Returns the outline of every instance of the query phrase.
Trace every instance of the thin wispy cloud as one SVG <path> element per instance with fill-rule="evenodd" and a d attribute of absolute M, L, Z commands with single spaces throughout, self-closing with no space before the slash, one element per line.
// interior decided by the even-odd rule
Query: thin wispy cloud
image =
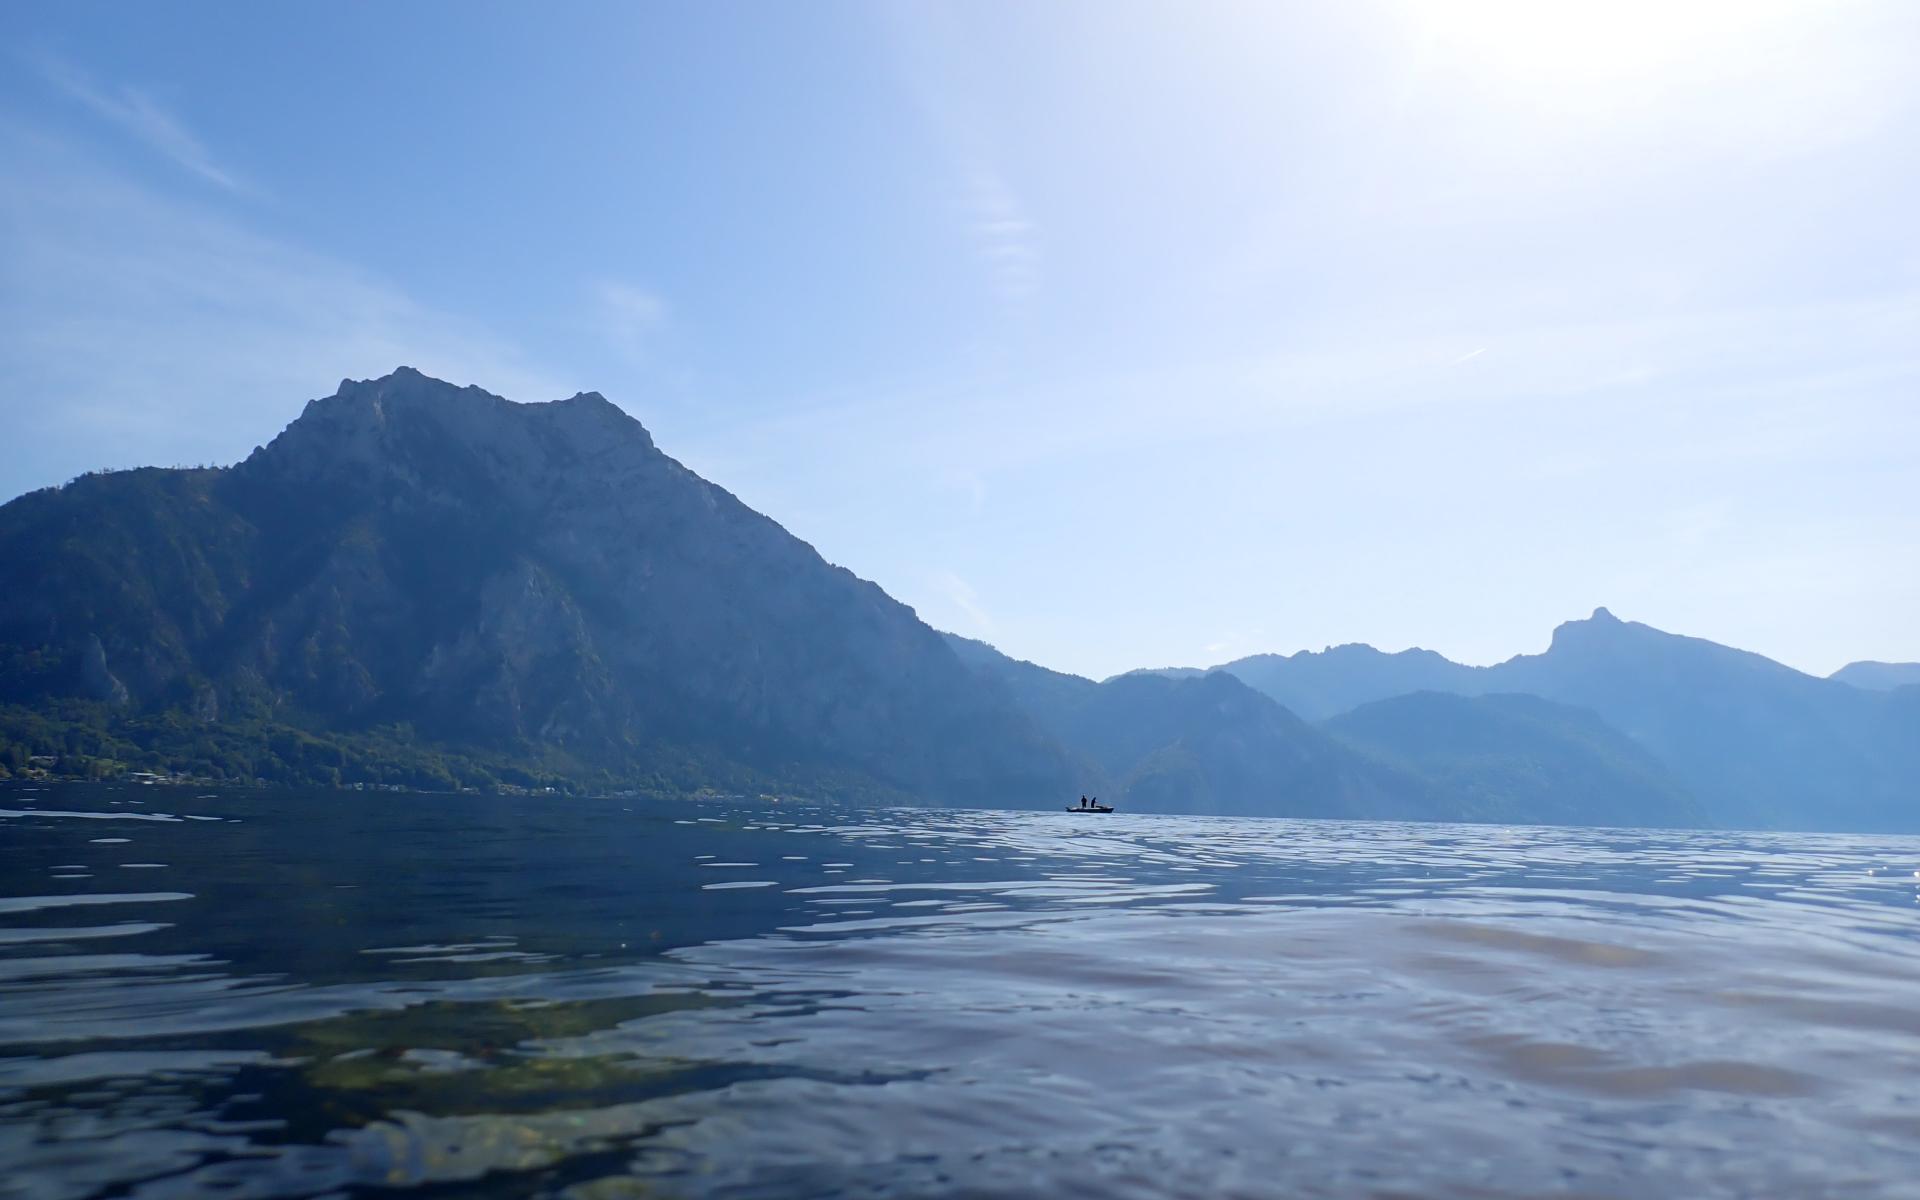
<path fill-rule="evenodd" d="M 61 141 L 0 120 L 0 245 L 0 412 L 0 424 L 38 451 L 0 463 L 0 491 L 8 496 L 94 468 L 236 460 L 298 413 L 300 399 L 325 394 L 343 377 L 371 378 L 402 364 L 525 400 L 553 399 L 578 390 L 577 383 L 531 369 L 509 341 L 463 317 L 435 308 L 374 271 L 252 231 L 206 205 L 183 203 L 98 166 Z"/>
<path fill-rule="evenodd" d="M 974 588 L 963 578 L 952 570 L 941 570 L 935 574 L 934 585 L 954 614 L 965 619 L 953 622 L 949 625 L 973 636 L 992 637 L 996 630 L 996 624 L 981 602 Z"/>
<path fill-rule="evenodd" d="M 890 8 L 888 23 L 904 86 L 917 102 L 953 165 L 957 207 L 976 253 L 999 294 L 1008 301 L 1021 301 L 1034 294 L 1041 284 L 1039 227 L 1000 165 L 1005 159 L 978 102 L 980 66 L 967 55 L 953 11 L 940 4 Z"/>
<path fill-rule="evenodd" d="M 30 61 L 52 86 L 185 170 L 227 191 L 240 192 L 253 190 L 236 173 L 217 162 L 204 143 L 178 119 L 141 90 L 126 84 L 115 86 L 100 83 L 74 63 L 45 49 L 30 55 Z"/>
<path fill-rule="evenodd" d="M 987 505 L 988 491 L 985 479 L 974 470 L 954 470 L 949 476 L 952 487 L 966 497 L 968 510 L 977 514 L 983 512 Z"/>
<path fill-rule="evenodd" d="M 600 309 L 602 327 L 609 341 L 622 352 L 635 357 L 644 357 L 653 337 L 668 318 L 669 308 L 664 299 L 652 291 L 625 282 L 603 281 L 596 287 L 596 299 Z"/>
<path fill-rule="evenodd" d="M 1037 240 L 1038 230 L 1003 177 L 989 167 L 976 167 L 968 174 L 967 196 L 972 215 L 971 234 L 999 292 L 1013 300 L 1031 295 L 1040 285 L 1040 261 Z"/>

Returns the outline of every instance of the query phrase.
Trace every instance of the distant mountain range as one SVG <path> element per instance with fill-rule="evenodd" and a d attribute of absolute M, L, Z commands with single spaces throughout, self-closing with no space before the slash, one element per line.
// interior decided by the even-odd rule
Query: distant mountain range
<path fill-rule="evenodd" d="M 1689 794 L 1653 756 L 1589 712 L 1527 695 L 1457 697 L 1422 691 L 1368 704 L 1330 721 L 1312 725 L 1231 671 L 1142 671 L 1096 683 L 1002 656 L 988 645 L 949 635 L 965 661 L 1001 683 L 1042 728 L 1098 765 L 1111 793 L 1155 810 L 1249 814 L 1275 811 L 1275 798 L 1283 796 L 1287 815 L 1665 826 L 1702 824 L 1705 816 Z"/>
<path fill-rule="evenodd" d="M 1151 673 L 1126 675 L 1100 683 L 1008 658 L 984 643 L 948 635 L 957 653 L 985 679 L 993 682 L 1048 734 L 1084 758 L 1091 768 L 1087 790 L 1132 806 L 1163 811 L 1248 814 L 1275 811 L 1296 815 L 1363 817 L 1465 817 L 1416 775 L 1356 751 L 1305 722 L 1268 697 L 1223 671 L 1175 678 Z"/>
<path fill-rule="evenodd" d="M 1848 664 L 1828 677 L 1864 689 L 1885 691 L 1907 686 L 1920 685 L 1920 663 L 1889 663 L 1869 661 L 1859 661 Z"/>
<path fill-rule="evenodd" d="M 1748 653 L 1618 620 L 1605 610 L 1559 627 L 1547 652 L 1477 669 L 1420 649 L 1388 654 L 1360 645 L 1092 681 L 1013 660 L 984 644 L 932 631 L 911 611 L 660 452 L 640 424 L 593 392 L 550 404 L 519 404 L 403 369 L 316 401 L 276 439 L 233 468 L 99 473 L 0 506 L 0 553 L 25 583 L 0 593 L 0 770 L 106 774 L 131 767 L 208 778 L 441 787 L 534 786 L 679 792 L 705 787 L 980 806 L 1052 806 L 1092 793 L 1136 810 L 1625 825 L 1760 825 L 1845 829 L 1920 829 L 1920 665 L 1858 663 L 1820 680 Z"/>
<path fill-rule="evenodd" d="M 1358 644 L 1312 653 L 1252 656 L 1217 667 L 1302 713 L 1319 719 L 1393 697 L 1422 691 L 1469 697 L 1518 692 L 1586 710 L 1653 755 L 1699 803 L 1701 815 L 1714 824 L 1752 824 L 1845 829 L 1920 827 L 1920 726 L 1914 720 L 1920 689 L 1893 689 L 1900 667 L 1870 677 L 1884 681 L 1872 690 L 1848 682 L 1852 667 L 1827 680 L 1803 674 L 1761 656 L 1619 619 L 1604 608 L 1555 630 L 1549 650 L 1484 668 L 1461 665 L 1422 649 L 1389 654 Z"/>

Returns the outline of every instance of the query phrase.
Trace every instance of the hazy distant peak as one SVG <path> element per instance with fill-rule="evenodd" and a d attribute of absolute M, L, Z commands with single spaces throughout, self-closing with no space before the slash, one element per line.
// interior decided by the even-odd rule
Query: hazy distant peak
<path fill-rule="evenodd" d="M 1161 668 L 1137 668 L 1106 677 L 1101 682 L 1105 683 L 1128 676 L 1137 675 L 1156 676 L 1170 678 L 1192 678 L 1221 668 L 1163 667 Z"/>
<path fill-rule="evenodd" d="M 1661 669 L 1685 669 L 1740 670 L 1778 679 L 1795 678 L 1808 683 L 1818 679 L 1758 653 L 1731 647 L 1702 638 L 1678 634 L 1636 621 L 1623 621 L 1602 607 L 1590 619 L 1567 621 L 1554 629 L 1551 645 L 1544 655 L 1521 655 L 1503 665 L 1525 671 L 1552 660 L 1564 665 L 1614 663 L 1625 655 L 1641 662 L 1666 664 Z"/>
<path fill-rule="evenodd" d="M 1896 663 L 1866 660 L 1850 663 L 1831 674 L 1829 679 L 1867 690 L 1888 691 L 1905 686 L 1920 684 L 1920 663 Z"/>
<path fill-rule="evenodd" d="M 1354 642 L 1327 646 L 1319 651 L 1302 650 L 1289 657 L 1302 658 L 1354 659 L 1382 655 L 1387 653 L 1367 643 Z"/>
<path fill-rule="evenodd" d="M 1214 668 L 1230 672 L 1240 668 L 1255 667 L 1264 663 L 1289 663 L 1303 666 L 1357 666 L 1385 661 L 1401 664 L 1425 663 L 1457 666 L 1437 652 L 1417 646 L 1389 653 L 1362 641 L 1327 646 L 1319 650 L 1301 649 L 1290 654 L 1262 653 L 1245 656 Z"/>
<path fill-rule="evenodd" d="M 1601 606 L 1595 608 L 1589 617 L 1582 619 L 1578 618 L 1564 622 L 1558 627 L 1563 629 L 1572 627 L 1605 628 L 1617 628 L 1629 626 L 1648 628 L 1638 622 L 1623 621 L 1608 608 Z"/>
<path fill-rule="evenodd" d="M 1367 643 L 1347 643 L 1328 647 L 1319 652 L 1300 651 L 1295 657 L 1300 656 L 1355 659 L 1380 657 L 1408 661 L 1420 660 L 1449 661 L 1436 652 L 1424 648 L 1414 647 L 1392 652 L 1382 650 Z"/>
<path fill-rule="evenodd" d="M 1657 634 L 1661 632 L 1639 622 L 1623 621 L 1605 607 L 1597 607 L 1588 618 L 1564 621 L 1553 630 L 1551 646 L 1557 648 L 1618 639 L 1629 631 L 1639 634 Z"/>

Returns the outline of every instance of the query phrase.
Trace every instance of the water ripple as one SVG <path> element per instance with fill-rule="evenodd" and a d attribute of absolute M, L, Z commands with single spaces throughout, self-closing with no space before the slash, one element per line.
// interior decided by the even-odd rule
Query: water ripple
<path fill-rule="evenodd" d="M 312 1197 L 433 1186 L 575 1200 L 631 1195 L 1174 1196 L 1488 1195 L 1901 1196 L 1920 1165 L 1920 967 L 1914 838 L 1549 829 L 913 810 L 849 813 L 792 804 L 526 803 L 485 798 L 200 795 L 135 815 L 115 788 L 68 787 L 0 812 L 0 1191 L 28 1198 Z M 93 870 L 95 818 L 142 818 L 141 856 L 189 891 L 117 893 L 47 872 Z M 74 924 L 73 909 L 111 905 L 115 924 Z"/>

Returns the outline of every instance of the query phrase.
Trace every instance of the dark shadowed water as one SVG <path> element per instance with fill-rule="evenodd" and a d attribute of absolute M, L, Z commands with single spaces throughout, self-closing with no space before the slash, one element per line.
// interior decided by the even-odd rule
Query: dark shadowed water
<path fill-rule="evenodd" d="M 1680 833 L 993 812 L 845 811 L 759 803 L 679 804 L 65 787 L 0 791 L 0 1194 L 10 1198 L 364 1195 L 392 1190 L 585 1200 L 638 1196 L 1912 1196 L 1920 1193 L 1920 840 L 1893 837 Z"/>

